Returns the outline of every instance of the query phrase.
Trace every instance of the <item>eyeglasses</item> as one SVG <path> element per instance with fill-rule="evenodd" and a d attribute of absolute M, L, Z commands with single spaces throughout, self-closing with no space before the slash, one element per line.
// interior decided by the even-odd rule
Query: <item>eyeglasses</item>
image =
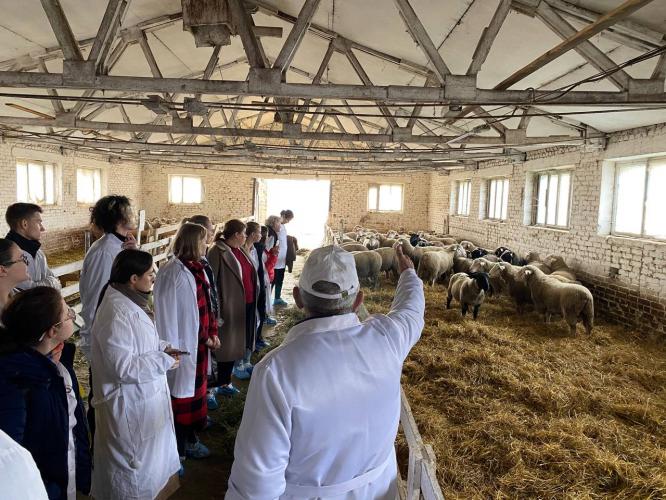
<path fill-rule="evenodd" d="M 60 321 L 54 324 L 52 327 L 55 327 L 60 325 L 67 321 L 71 320 L 75 320 L 76 316 L 76 312 L 72 308 L 68 308 L 67 315 L 66 319 Z"/>
<path fill-rule="evenodd" d="M 27 266 L 29 263 L 28 258 L 25 254 L 21 254 L 20 258 L 18 260 L 10 261 L 0 264 L 1 266 L 5 267 L 9 267 L 17 263 L 22 262 Z"/>

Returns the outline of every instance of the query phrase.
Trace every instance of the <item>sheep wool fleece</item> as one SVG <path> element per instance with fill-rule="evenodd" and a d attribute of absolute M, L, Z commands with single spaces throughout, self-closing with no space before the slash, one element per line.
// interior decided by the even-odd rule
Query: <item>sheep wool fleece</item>
<path fill-rule="evenodd" d="M 283 343 L 255 366 L 235 447 L 235 458 L 225 499 L 307 499 L 311 498 L 362 499 L 395 499 L 397 491 L 397 470 L 394 444 L 400 417 L 400 377 L 404 359 L 419 338 L 424 324 L 425 301 L 422 282 L 410 268 L 401 274 L 390 313 L 383 315 L 374 315 L 361 323 L 355 313 L 304 320 L 292 328 Z"/>

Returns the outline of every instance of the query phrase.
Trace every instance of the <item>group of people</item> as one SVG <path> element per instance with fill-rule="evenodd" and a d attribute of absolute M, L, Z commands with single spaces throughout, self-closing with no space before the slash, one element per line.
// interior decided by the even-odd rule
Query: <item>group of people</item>
<path fill-rule="evenodd" d="M 394 444 L 400 418 L 400 379 L 403 361 L 422 333 L 425 305 L 423 284 L 399 245 L 395 250 L 400 276 L 390 312 L 360 321 L 356 313 L 363 301 L 353 255 L 334 245 L 312 250 L 293 291 L 294 303 L 305 311 L 305 319 L 291 328 L 281 345 L 252 367 L 249 356 L 262 340 L 261 318 L 268 318 L 272 283 L 278 305 L 287 259 L 285 225 L 294 215 L 287 211 L 269 218 L 265 227 L 232 219 L 217 236 L 207 216 L 184 219 L 173 241 L 171 258 L 156 273 L 152 255 L 135 248 L 130 200 L 122 196 L 108 196 L 95 203 L 90 220 L 100 234 L 85 256 L 80 281 L 82 308 L 81 348 L 89 363 L 91 388 L 87 418 L 73 366 L 75 314 L 62 299 L 58 281 L 48 268 L 38 240 L 44 229 L 39 206 L 19 203 L 6 210 L 10 233 L 0 241 L 0 497 L 11 499 L 75 499 L 78 491 L 102 500 L 167 498 L 177 488 L 185 457 L 202 458 L 211 453 L 196 434 L 208 425 L 209 400 L 219 393 L 232 394 L 231 375 L 251 377 L 226 496 L 230 500 L 342 498 L 392 500 L 397 496 L 397 465 Z"/>
<path fill-rule="evenodd" d="M 73 368 L 75 344 L 66 341 L 74 334 L 76 316 L 61 297 L 60 282 L 49 269 L 39 241 L 44 231 L 41 207 L 19 202 L 7 208 L 6 219 L 11 231 L 0 242 L 0 432 L 0 444 L 17 443 L 16 456 L 34 460 L 42 480 L 42 498 L 74 499 L 77 490 L 99 499 L 148 498 L 168 495 L 176 486 L 185 458 L 205 458 L 211 453 L 196 434 L 211 424 L 207 409 L 218 407 L 216 396 L 238 394 L 230 378 L 250 379 L 253 371 L 250 354 L 269 345 L 261 333 L 264 323 L 274 324 L 272 305 L 286 305 L 281 293 L 285 270 L 295 258 L 296 240 L 288 238 L 285 226 L 294 216 L 290 209 L 267 219 L 266 226 L 230 219 L 216 236 L 210 218 L 200 215 L 184 219 L 173 240 L 170 259 L 156 272 L 151 255 L 136 248 L 132 207 L 128 197 L 114 195 L 101 198 L 91 210 L 91 225 L 99 236 L 85 255 L 80 278 L 81 314 L 80 347 L 90 367 L 90 386 L 87 416 Z M 24 483 L 15 484 L 22 489 L 18 498 L 27 498 Z"/>

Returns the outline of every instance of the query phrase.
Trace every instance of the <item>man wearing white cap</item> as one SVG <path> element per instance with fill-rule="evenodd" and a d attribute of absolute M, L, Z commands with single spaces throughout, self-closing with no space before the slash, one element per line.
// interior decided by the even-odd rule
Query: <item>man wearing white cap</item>
<path fill-rule="evenodd" d="M 399 245 L 396 250 L 401 273 L 391 311 L 385 315 L 374 315 L 361 323 L 354 312 L 363 301 L 352 255 L 336 246 L 314 249 L 306 262 L 294 293 L 296 304 L 305 310 L 307 318 L 289 331 L 283 343 L 255 366 L 235 447 L 235 457 L 226 500 L 301 499 L 327 498 L 346 499 L 395 499 L 397 494 L 397 469 L 394 444 L 400 416 L 400 380 L 403 361 L 422 333 L 425 304 L 422 281 L 416 276 L 411 260 L 404 256 Z"/>

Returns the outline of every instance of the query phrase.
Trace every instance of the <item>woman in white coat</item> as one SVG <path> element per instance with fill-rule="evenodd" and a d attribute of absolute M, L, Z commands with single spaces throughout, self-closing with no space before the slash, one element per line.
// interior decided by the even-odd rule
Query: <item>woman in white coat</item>
<path fill-rule="evenodd" d="M 149 300 L 154 277 L 152 255 L 138 250 L 122 250 L 114 261 L 108 286 L 103 290 L 92 331 L 92 365 L 96 427 L 92 495 L 96 500 L 117 499 L 149 500 L 177 485 L 176 474 L 180 468 L 166 374 L 168 370 L 177 368 L 179 361 L 176 351 L 159 339 L 153 323 Z"/>
<path fill-rule="evenodd" d="M 209 369 L 210 350 L 220 347 L 217 328 L 217 318 L 213 311 L 210 287 L 202 259 L 206 251 L 207 236 L 205 228 L 198 224 L 186 222 L 179 229 L 173 244 L 173 258 L 161 268 L 155 283 L 154 291 L 156 324 L 159 337 L 174 348 L 190 353 L 181 357 L 180 368 L 167 375 L 171 394 L 177 444 L 181 461 L 186 458 L 207 458 L 211 453 L 199 440 L 195 432 L 204 429 L 207 423 L 207 377 Z"/>

